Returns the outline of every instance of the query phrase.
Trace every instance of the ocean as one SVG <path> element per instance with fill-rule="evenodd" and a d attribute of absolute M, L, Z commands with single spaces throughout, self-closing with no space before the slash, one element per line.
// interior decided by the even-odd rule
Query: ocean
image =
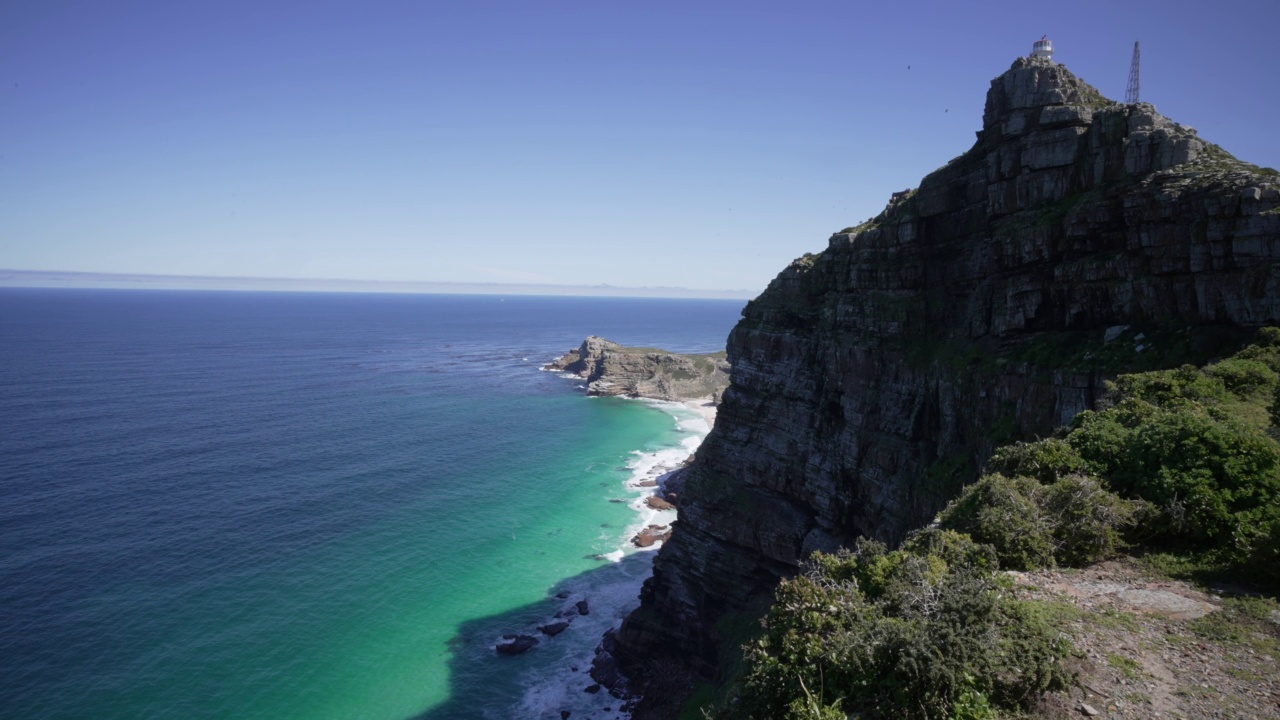
<path fill-rule="evenodd" d="M 602 633 L 632 608 L 653 556 L 627 542 L 640 527 L 672 518 L 643 508 L 637 482 L 678 464 L 708 431 L 704 419 L 681 405 L 585 396 L 580 381 L 538 369 L 592 333 L 626 344 L 700 353 L 721 350 L 742 301 L 475 296 L 0 289 L 0 715 L 6 718 L 484 719 L 620 717 L 619 704 L 605 692 L 589 693 L 588 661 Z M 504 633 L 530 633 L 584 599 L 589 611 L 523 655 L 501 658 L 492 649 Z"/>

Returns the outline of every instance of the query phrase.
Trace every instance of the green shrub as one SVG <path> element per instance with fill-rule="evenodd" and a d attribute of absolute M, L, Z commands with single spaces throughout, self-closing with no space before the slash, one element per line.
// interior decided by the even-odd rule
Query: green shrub
<path fill-rule="evenodd" d="M 1276 443 L 1261 433 L 1229 417 L 1216 417 L 1199 405 L 1183 405 L 1171 410 L 1129 397 L 1115 407 L 1101 413 L 1082 413 L 1068 439 L 1094 471 L 1106 478 L 1116 490 L 1128 496 L 1142 498 L 1165 510 L 1164 533 L 1168 538 L 1194 542 L 1225 542 L 1241 531 L 1240 524 L 1280 496 L 1280 455 Z"/>
<path fill-rule="evenodd" d="M 1271 402 L 1268 406 L 1268 418 L 1270 422 L 1269 435 L 1275 440 L 1280 433 L 1280 383 L 1278 383 L 1273 393 Z"/>
<path fill-rule="evenodd" d="M 976 542 L 993 546 L 1002 567 L 1021 571 L 1054 565 L 1053 525 L 1034 499 L 1041 486 L 1039 482 L 1031 478 L 988 474 L 965 489 L 959 498 L 947 506 L 939 516 L 943 528 L 967 534 Z"/>
<path fill-rule="evenodd" d="M 1280 592 L 1280 512 L 1273 512 L 1267 520 L 1260 522 L 1255 534 L 1246 540 L 1248 549 L 1246 566 L 1255 573 L 1259 581 L 1273 592 Z"/>
<path fill-rule="evenodd" d="M 976 543 L 970 536 L 940 527 L 926 527 L 911 534 L 904 542 L 901 549 L 909 554 L 938 557 L 950 567 L 970 567 L 993 572 L 999 568 L 998 558 L 994 547 L 988 544 Z"/>
<path fill-rule="evenodd" d="M 1065 675 L 1058 662 L 1068 648 L 1048 624 L 1037 620 L 1034 609 L 1000 592 L 993 569 L 992 552 L 956 533 L 934 529 L 913 536 L 900 551 L 888 552 L 878 543 L 863 543 L 855 553 L 815 555 L 805 573 L 780 585 L 765 623 L 765 636 L 746 648 L 747 672 L 715 717 L 756 719 L 834 717 L 933 719 L 991 717 L 990 707 L 1016 708 L 1044 691 L 1065 688 Z"/>
<path fill-rule="evenodd" d="M 1107 490 L 1096 478 L 1084 475 L 1068 475 L 1041 489 L 1037 498 L 1038 503 L 1052 521 L 1055 559 L 1061 565 L 1081 566 L 1100 561 L 1114 556 L 1122 544 L 1122 530 L 1132 524 L 1136 513 L 1135 504 Z"/>
<path fill-rule="evenodd" d="M 1080 474 L 1067 474 L 1046 486 L 1029 477 L 1010 478 L 997 474 L 985 476 L 970 486 L 939 515 L 940 527 L 968 534 L 977 542 L 992 545 L 1002 567 L 1021 570 L 1060 565 L 1079 566 L 1113 557 L 1122 545 L 1123 531 L 1133 524 L 1139 505 L 1110 491 L 1096 477 Z"/>
<path fill-rule="evenodd" d="M 1257 347 L 1265 349 L 1276 349 L 1280 348 L 1280 327 L 1264 327 L 1258 330 L 1252 344 Z"/>
<path fill-rule="evenodd" d="M 1222 380 L 1209 375 L 1192 365 L 1184 365 L 1175 369 L 1121 375 L 1114 380 L 1115 393 L 1121 397 L 1134 399 L 1158 405 L 1181 405 L 1176 402 L 1181 400 L 1218 401 L 1227 400 L 1229 394 Z"/>
<path fill-rule="evenodd" d="M 1206 367 L 1205 374 L 1222 382 L 1226 390 L 1238 396 L 1250 395 L 1262 389 L 1269 389 L 1276 386 L 1277 372 L 1259 359 L 1242 358 L 1238 356 Z"/>
<path fill-rule="evenodd" d="M 1233 356 L 1199 370 L 1193 367 L 1119 376 L 1110 389 L 1109 408 L 1077 415 L 1066 441 L 1088 468 L 1123 496 L 1146 503 L 1133 506 L 1150 517 L 1142 522 L 1149 548 L 1200 558 L 1193 564 L 1206 572 L 1209 564 L 1240 579 L 1276 586 L 1280 581 L 1280 479 L 1280 337 L 1280 328 L 1268 327 L 1258 332 L 1253 343 Z"/>
<path fill-rule="evenodd" d="M 987 465 L 987 471 L 1011 477 L 1022 476 L 1034 478 L 1044 484 L 1050 484 L 1069 474 L 1086 472 L 1086 464 L 1080 456 L 1064 439 L 1051 438 L 1034 442 L 1018 442 L 997 449 Z"/>

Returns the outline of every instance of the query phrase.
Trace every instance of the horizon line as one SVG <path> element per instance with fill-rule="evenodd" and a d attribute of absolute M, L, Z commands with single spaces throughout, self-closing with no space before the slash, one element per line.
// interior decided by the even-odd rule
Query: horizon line
<path fill-rule="evenodd" d="M 295 278 L 236 276 L 173 275 L 141 273 L 114 273 L 48 270 L 27 270 L 0 268 L 0 288 L 130 289 L 307 292 L 331 292 L 401 294 L 532 295 L 602 297 L 638 297 L 700 299 L 753 299 L 762 292 L 743 289 L 719 290 L 663 286 L 617 286 L 608 284 L 582 285 L 535 283 L 467 282 L 410 280 L 362 280 L 331 278 Z"/>

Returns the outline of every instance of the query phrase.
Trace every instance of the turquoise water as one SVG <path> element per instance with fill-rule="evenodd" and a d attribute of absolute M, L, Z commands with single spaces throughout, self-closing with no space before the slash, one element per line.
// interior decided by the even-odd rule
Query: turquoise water
<path fill-rule="evenodd" d="M 0 705 L 14 718 L 308 718 L 511 717 L 610 716 L 617 702 L 584 692 L 589 655 L 604 631 L 633 606 L 651 555 L 628 550 L 627 538 L 656 515 L 638 511 L 642 491 L 629 486 L 678 462 L 705 431 L 705 424 L 684 407 L 584 396 L 575 381 L 537 368 L 591 332 L 624 342 L 691 351 L 718 350 L 740 307 L 735 302 L 306 295 L 29 290 L 0 292 L 0 415 L 9 419 L 0 446 Z M 527 632 L 583 598 L 591 612 L 519 658 L 499 658 L 491 648 L 503 633 Z"/>

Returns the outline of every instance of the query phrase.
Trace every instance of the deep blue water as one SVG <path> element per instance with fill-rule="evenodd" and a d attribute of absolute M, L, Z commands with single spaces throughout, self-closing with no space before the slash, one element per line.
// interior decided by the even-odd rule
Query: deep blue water
<path fill-rule="evenodd" d="M 586 399 L 572 381 L 536 368 L 593 333 L 627 344 L 698 353 L 722 349 L 742 302 L 684 300 L 4 289 L 0 294 L 0 712 L 5 718 L 404 718 L 429 713 L 477 717 L 553 716 L 584 701 L 568 674 L 630 600 L 648 565 L 620 551 L 637 517 L 625 483 L 686 450 L 698 427 L 685 410 L 626 401 Z M 554 612 L 554 590 L 589 596 L 601 609 L 555 641 L 502 665 L 492 654 L 492 638 Z"/>

